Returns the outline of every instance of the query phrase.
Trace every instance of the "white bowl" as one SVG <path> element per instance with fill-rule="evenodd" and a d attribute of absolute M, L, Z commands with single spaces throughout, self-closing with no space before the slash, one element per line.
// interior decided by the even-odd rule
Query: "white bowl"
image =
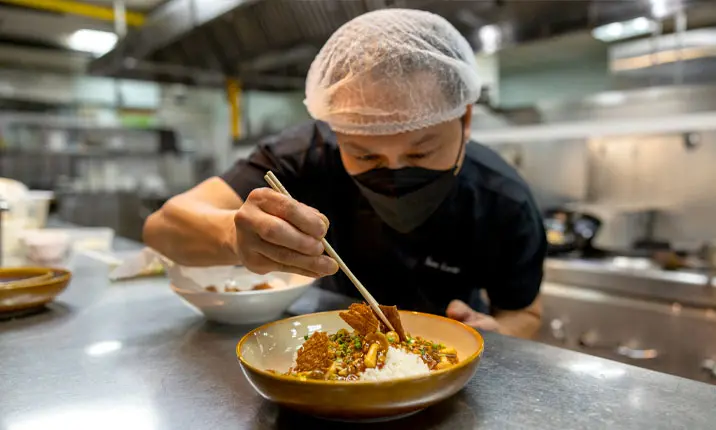
<path fill-rule="evenodd" d="M 21 240 L 24 246 L 25 256 L 28 262 L 42 266 L 63 267 L 66 265 L 69 253 L 71 240 L 69 234 L 61 231 L 55 231 L 31 230 L 24 233 Z"/>
<path fill-rule="evenodd" d="M 209 320 L 227 324 L 254 324 L 278 319 L 299 297 L 305 293 L 315 279 L 295 274 L 279 273 L 264 275 L 256 275 L 243 268 L 236 268 L 230 276 L 237 288 L 247 291 L 235 292 L 211 292 L 197 289 L 192 285 L 182 285 L 182 280 L 173 278 L 170 271 L 171 286 L 172 290 L 182 297 L 186 303 L 201 313 Z M 251 287 L 264 282 L 282 287 L 265 290 L 250 290 Z"/>

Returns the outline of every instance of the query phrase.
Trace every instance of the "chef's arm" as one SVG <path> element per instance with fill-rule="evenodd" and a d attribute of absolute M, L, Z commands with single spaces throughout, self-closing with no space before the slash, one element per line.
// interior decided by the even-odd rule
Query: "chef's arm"
<path fill-rule="evenodd" d="M 159 210 L 148 217 L 143 228 L 143 239 L 146 244 L 179 264 L 193 266 L 230 265 L 238 264 L 236 237 L 235 214 L 242 204 L 242 200 L 226 182 L 214 176 L 191 189 L 168 200 Z"/>
<path fill-rule="evenodd" d="M 539 295 L 530 305 L 523 309 L 517 310 L 507 310 L 493 309 L 493 315 L 499 326 L 498 330 L 501 334 L 528 339 L 534 337 L 539 329 L 541 324 L 542 308 L 541 299 Z"/>
<path fill-rule="evenodd" d="M 527 338 L 533 336 L 540 327 L 542 308 L 539 292 L 543 277 L 543 268 L 547 245 L 542 219 L 533 202 L 527 201 L 521 206 L 519 211 L 505 211 L 513 216 L 506 216 L 502 234 L 501 259 L 492 275 L 490 285 L 487 289 L 492 315 L 499 324 L 499 331 L 507 335 Z"/>

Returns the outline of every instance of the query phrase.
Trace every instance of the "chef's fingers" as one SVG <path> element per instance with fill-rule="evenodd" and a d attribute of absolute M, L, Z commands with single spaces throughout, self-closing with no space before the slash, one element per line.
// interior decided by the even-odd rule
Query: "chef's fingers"
<path fill-rule="evenodd" d="M 339 267 L 335 260 L 325 255 L 315 256 L 304 255 L 287 248 L 268 243 L 262 243 L 257 247 L 256 251 L 262 255 L 285 267 L 291 267 L 318 274 L 321 276 L 333 275 L 338 271 Z"/>
<path fill-rule="evenodd" d="M 468 318 L 472 317 L 474 313 L 476 313 L 473 309 L 464 302 L 460 300 L 454 300 L 449 303 L 446 311 L 446 315 L 450 318 L 463 322 L 465 322 Z"/>
<path fill-rule="evenodd" d="M 499 332 L 500 328 L 499 324 L 491 317 L 485 317 L 484 315 L 477 318 L 470 318 L 463 323 L 474 328 L 478 330 L 495 332 Z"/>
<path fill-rule="evenodd" d="M 284 265 L 276 262 L 269 258 L 259 253 L 252 253 L 251 256 L 245 264 L 246 268 L 255 273 L 262 275 L 273 272 L 280 272 L 293 273 L 313 278 L 319 278 L 326 275 L 320 274 L 296 267 Z"/>
<path fill-rule="evenodd" d="M 317 214 L 321 219 L 325 225 L 326 227 L 326 234 L 330 223 L 327 217 L 319 211 L 319 210 L 309 206 L 306 206 L 309 208 Z"/>
<path fill-rule="evenodd" d="M 254 204 L 264 211 L 286 221 L 302 232 L 316 239 L 322 239 L 326 235 L 328 228 L 328 219 L 318 211 L 289 197 L 283 195 L 267 188 L 253 190 L 249 196 Z"/>
<path fill-rule="evenodd" d="M 257 227 L 257 234 L 266 242 L 295 251 L 308 256 L 318 256 L 324 253 L 324 249 L 323 244 L 319 240 L 300 231 L 291 224 L 278 217 L 266 214 L 262 221 Z"/>
<path fill-rule="evenodd" d="M 277 272 L 292 273 L 316 279 L 323 277 L 324 275 L 304 270 L 296 267 L 288 266 L 282 266 L 274 271 Z"/>
<path fill-rule="evenodd" d="M 256 207 L 251 206 L 238 210 L 234 218 L 238 230 L 248 235 L 240 240 L 249 247 L 255 245 L 254 241 L 250 239 L 253 235 L 257 236 L 262 241 L 287 248 L 306 255 L 316 256 L 320 255 L 325 251 L 321 241 L 302 232 L 292 225 L 284 220 L 278 217 L 269 214 Z M 243 252 L 251 252 L 249 248 Z"/>

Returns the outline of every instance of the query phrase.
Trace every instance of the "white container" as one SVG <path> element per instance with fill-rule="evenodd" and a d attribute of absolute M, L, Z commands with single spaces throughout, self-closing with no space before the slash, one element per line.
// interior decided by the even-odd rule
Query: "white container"
<path fill-rule="evenodd" d="M 76 228 L 67 228 L 27 229 L 23 234 L 23 236 L 35 234 L 35 232 L 52 233 L 59 233 L 68 234 L 72 248 L 77 249 L 88 249 L 98 251 L 111 251 L 115 233 L 113 229 L 102 227 L 78 227 Z"/>
<path fill-rule="evenodd" d="M 25 220 L 18 220 L 6 219 L 6 215 L 4 213 L 2 223 L 2 250 L 3 262 L 9 257 L 16 257 L 20 255 L 22 250 L 21 241 Z"/>
<path fill-rule="evenodd" d="M 37 229 L 44 228 L 46 225 L 51 203 L 54 198 L 54 193 L 51 191 L 29 190 L 27 205 L 27 219 L 25 228 L 30 229 Z"/>
<path fill-rule="evenodd" d="M 31 265 L 35 265 L 62 268 L 67 268 L 70 254 L 70 248 L 71 240 L 68 233 L 60 231 L 35 230 L 23 233 L 22 240 L 26 262 Z"/>
<path fill-rule="evenodd" d="M 1 214 L 2 218 L 2 253 L 3 257 L 13 256 L 17 255 L 20 250 L 20 239 L 22 231 L 25 227 L 27 216 L 28 189 L 25 185 L 17 181 L 5 178 L 0 178 L 0 198 L 7 202 L 10 211 Z"/>
<path fill-rule="evenodd" d="M 15 220 L 24 219 L 27 215 L 26 203 L 28 199 L 29 191 L 25 185 L 20 182 L 10 179 L 4 178 L 0 178 L 0 197 L 8 203 L 9 207 L 9 213 L 4 213 L 5 217 L 2 219 Z"/>
<path fill-rule="evenodd" d="M 95 251 L 108 252 L 112 251 L 115 232 L 112 228 L 98 227 L 84 227 L 63 230 L 69 234 L 72 244 L 72 248 L 75 250 L 91 250 Z"/>

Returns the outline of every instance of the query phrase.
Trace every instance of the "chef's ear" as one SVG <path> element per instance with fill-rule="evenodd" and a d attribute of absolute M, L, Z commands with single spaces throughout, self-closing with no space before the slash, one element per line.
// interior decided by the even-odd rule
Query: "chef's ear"
<path fill-rule="evenodd" d="M 463 133 L 464 143 L 470 140 L 471 130 L 472 113 L 473 105 L 469 104 L 471 105 L 467 105 L 466 112 L 461 121 L 463 129 Z"/>

